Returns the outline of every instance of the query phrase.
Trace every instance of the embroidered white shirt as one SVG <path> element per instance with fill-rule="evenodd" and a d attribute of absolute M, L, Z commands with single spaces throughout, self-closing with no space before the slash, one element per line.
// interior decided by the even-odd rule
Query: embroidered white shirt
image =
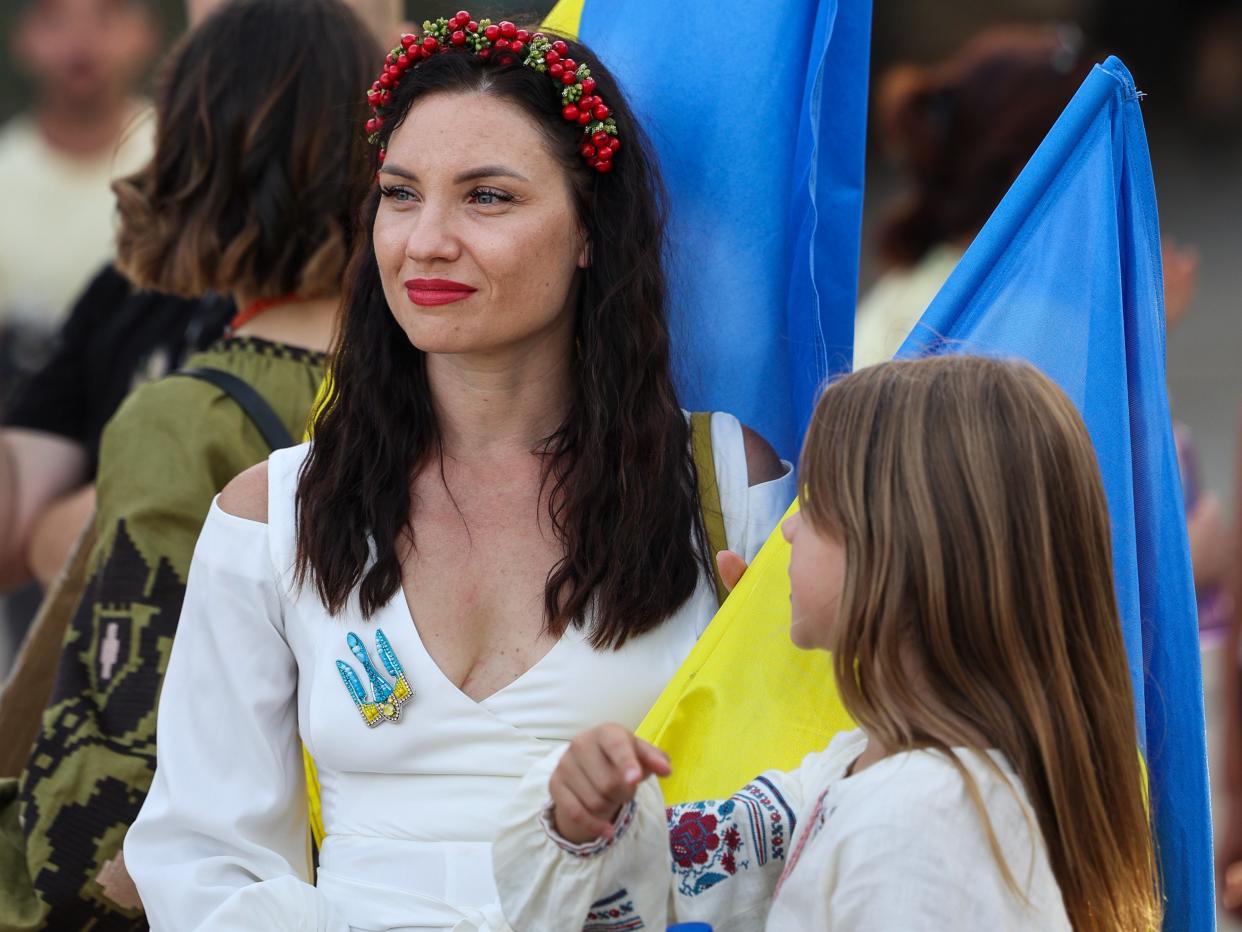
<path fill-rule="evenodd" d="M 590 929 L 595 932 L 664 928 L 670 922 L 705 921 L 717 932 L 888 932 L 892 930 L 928 930 L 1068 932 L 1070 927 L 1041 835 L 1017 776 L 998 752 L 991 755 L 1004 776 L 1000 777 L 975 752 L 959 751 L 959 758 L 974 777 L 1008 866 L 1025 897 L 1018 897 L 1006 885 L 961 776 L 946 758 L 927 750 L 894 755 L 848 778 L 844 773 L 866 744 L 860 730 L 838 735 L 824 752 L 809 755 L 796 771 L 765 773 L 727 800 L 677 805 L 666 810 L 656 780 L 645 781 L 616 841 L 586 857 L 558 841 L 542 816 L 549 776 L 560 751 L 539 764 L 524 781 L 494 847 L 494 868 L 505 914 L 517 930 Z"/>

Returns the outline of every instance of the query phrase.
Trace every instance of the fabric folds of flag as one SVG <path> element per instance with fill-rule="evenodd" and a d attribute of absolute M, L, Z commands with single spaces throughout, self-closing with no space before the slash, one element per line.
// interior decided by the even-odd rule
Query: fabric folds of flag
<path fill-rule="evenodd" d="M 1109 503 L 1117 595 L 1130 663 L 1140 735 L 1149 772 L 1152 804 L 1167 905 L 1166 929 L 1214 929 L 1211 842 L 1203 706 L 1195 601 L 1179 477 L 1165 385 L 1163 289 L 1156 199 L 1139 98 L 1128 70 L 1114 57 L 1093 71 L 965 255 L 898 355 L 960 352 L 1023 357 L 1052 377 L 1076 403 L 1093 438 Z"/>
<path fill-rule="evenodd" d="M 775 0 L 762 4 L 725 0 L 686 0 L 674 10 L 659 0 L 560 0 L 543 27 L 587 42 L 613 70 L 653 143 L 670 193 L 669 261 L 674 362 L 683 406 L 689 410 L 728 410 L 767 438 L 785 458 L 793 459 L 823 378 L 848 368 L 851 359 L 861 213 L 871 2 L 867 0 Z"/>

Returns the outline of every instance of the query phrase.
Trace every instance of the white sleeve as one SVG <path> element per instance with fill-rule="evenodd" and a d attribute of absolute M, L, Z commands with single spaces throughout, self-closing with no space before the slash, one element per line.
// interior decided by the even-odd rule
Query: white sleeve
<path fill-rule="evenodd" d="M 615 840 L 573 847 L 557 837 L 546 819 L 547 781 L 560 755 L 555 753 L 525 777 L 493 846 L 493 869 L 505 917 L 516 932 L 594 928 L 623 917 L 636 924 L 624 927 L 662 929 L 670 922 L 707 921 L 718 932 L 749 932 L 762 927 L 796 827 L 796 815 L 805 802 L 802 771 L 764 773 L 727 800 L 697 802 L 666 808 L 658 783 L 653 777 L 641 783 L 633 805 L 621 811 Z"/>
<path fill-rule="evenodd" d="M 668 924 L 667 827 L 659 786 L 653 777 L 640 784 L 634 804 L 622 811 L 614 841 L 572 847 L 556 838 L 547 825 L 548 779 L 566 749 L 559 748 L 534 767 L 522 780 L 495 839 L 492 851 L 493 871 L 505 919 L 515 932 L 576 932 L 594 920 L 589 917 L 599 908 L 627 916 L 636 928 L 662 929 Z"/>
<path fill-rule="evenodd" d="M 797 494 L 796 481 L 793 466 L 782 460 L 785 472 L 780 478 L 750 486 L 742 428 L 737 418 L 722 412 L 712 414 L 711 427 L 713 452 L 727 541 L 730 548 L 750 563 L 776 527 Z"/>
<path fill-rule="evenodd" d="M 310 883 L 306 791 L 297 720 L 297 666 L 284 634 L 282 602 L 269 554 L 267 526 L 230 515 L 213 504 L 197 545 L 158 710 L 157 769 L 149 795 L 125 842 L 125 858 L 153 930 L 233 930 L 240 929 L 348 931 L 348 924 L 333 915 L 325 898 Z"/>

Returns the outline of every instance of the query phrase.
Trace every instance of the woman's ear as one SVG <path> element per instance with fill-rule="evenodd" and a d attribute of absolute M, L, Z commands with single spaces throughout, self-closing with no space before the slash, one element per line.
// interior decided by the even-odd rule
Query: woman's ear
<path fill-rule="evenodd" d="M 590 239 L 584 237 L 577 264 L 579 269 L 584 269 L 589 268 L 592 264 L 592 244 Z"/>

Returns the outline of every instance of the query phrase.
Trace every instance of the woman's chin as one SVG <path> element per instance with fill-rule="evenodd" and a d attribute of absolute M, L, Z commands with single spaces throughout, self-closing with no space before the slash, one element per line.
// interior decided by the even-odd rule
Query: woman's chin
<path fill-rule="evenodd" d="M 408 315 L 403 319 L 398 318 L 398 323 L 412 346 L 426 354 L 445 355 L 468 354 L 488 351 L 491 347 L 491 341 L 481 339 L 476 335 L 462 328 L 461 323 L 442 320 L 410 319 L 415 315 Z"/>

